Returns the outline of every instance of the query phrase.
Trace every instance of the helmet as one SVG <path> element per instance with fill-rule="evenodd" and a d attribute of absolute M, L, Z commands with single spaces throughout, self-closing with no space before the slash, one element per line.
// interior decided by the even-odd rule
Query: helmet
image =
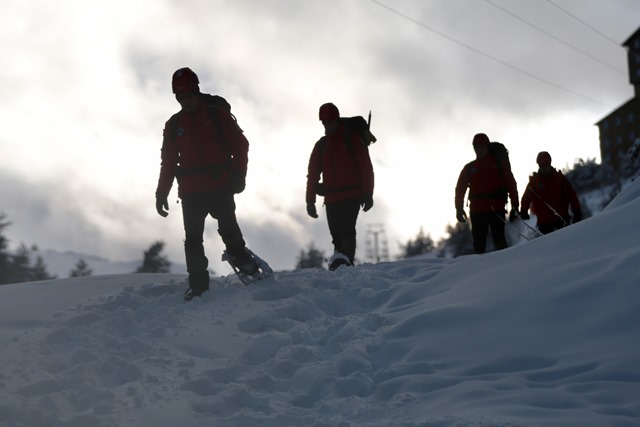
<path fill-rule="evenodd" d="M 325 103 L 320 107 L 319 112 L 319 121 L 328 120 L 334 120 L 339 118 L 340 114 L 338 108 L 332 103 Z"/>
<path fill-rule="evenodd" d="M 172 77 L 172 89 L 174 94 L 182 93 L 193 92 L 199 91 L 199 80 L 196 74 L 189 68 L 185 67 L 175 71 Z"/>
<path fill-rule="evenodd" d="M 551 157 L 549 153 L 545 151 L 542 151 L 537 155 L 536 162 L 539 166 L 550 166 L 551 164 Z"/>
<path fill-rule="evenodd" d="M 490 144 L 490 141 L 487 135 L 483 133 L 477 133 L 473 138 L 473 142 L 471 143 L 475 146 L 476 145 L 486 145 Z"/>

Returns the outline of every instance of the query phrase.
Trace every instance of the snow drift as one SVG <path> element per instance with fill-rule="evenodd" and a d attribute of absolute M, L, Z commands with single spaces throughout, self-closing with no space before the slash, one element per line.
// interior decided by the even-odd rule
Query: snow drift
<path fill-rule="evenodd" d="M 640 185 L 635 181 L 599 215 L 557 232 L 499 252 L 448 259 L 421 258 L 340 269 L 333 273 L 319 269 L 278 272 L 274 277 L 249 287 L 241 287 L 233 276 L 217 277 L 205 297 L 186 303 L 182 301 L 185 276 L 142 274 L 100 276 L 0 286 L 0 393 L 0 424 L 7 427 L 154 426 L 276 426 L 352 427 L 359 426 L 636 426 L 640 424 L 640 323 L 640 252 L 637 214 L 640 210 Z"/>

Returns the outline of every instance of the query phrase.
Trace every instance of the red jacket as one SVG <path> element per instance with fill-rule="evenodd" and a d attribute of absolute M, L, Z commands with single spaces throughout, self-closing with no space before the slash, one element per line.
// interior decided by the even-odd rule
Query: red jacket
<path fill-rule="evenodd" d="M 508 163 L 504 161 L 499 168 L 497 159 L 489 154 L 465 165 L 459 176 L 455 190 L 455 209 L 463 209 L 467 187 L 469 190 L 470 212 L 490 212 L 494 210 L 498 212 L 504 211 L 508 194 L 512 207 L 518 207 L 519 203 L 517 185 Z"/>
<path fill-rule="evenodd" d="M 374 173 L 367 146 L 356 134 L 349 131 L 342 124 L 339 129 L 333 134 L 322 138 L 315 144 L 309 160 L 306 191 L 306 202 L 316 202 L 316 194 L 324 196 L 326 204 L 352 198 L 360 198 L 367 194 L 373 194 L 374 186 Z M 322 184 L 319 183 L 322 175 Z"/>
<path fill-rule="evenodd" d="M 551 173 L 546 175 L 538 173 L 533 173 L 530 177 L 528 185 L 522 197 L 521 209 L 524 213 L 531 206 L 532 211 L 537 217 L 537 224 L 550 224 L 561 219 L 552 211 L 555 210 L 567 223 L 569 218 L 568 207 L 571 206 L 573 213 L 581 212 L 581 208 L 579 200 L 575 191 L 567 179 L 560 171 L 554 169 Z"/>
<path fill-rule="evenodd" d="M 181 111 L 170 118 L 165 125 L 161 158 L 161 166 L 157 189 L 157 193 L 168 194 L 176 177 L 179 186 L 178 195 L 182 198 L 185 194 L 216 190 L 229 186 L 231 173 L 246 176 L 249 144 L 230 112 L 220 107 L 209 106 L 202 100 L 196 110 L 190 113 Z"/>

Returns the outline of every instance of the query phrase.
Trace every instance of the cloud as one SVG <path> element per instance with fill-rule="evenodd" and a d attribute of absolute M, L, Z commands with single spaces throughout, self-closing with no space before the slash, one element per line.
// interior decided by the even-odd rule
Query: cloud
<path fill-rule="evenodd" d="M 325 220 L 306 218 L 303 199 L 307 163 L 313 144 L 322 134 L 316 110 L 325 101 L 334 101 L 345 115 L 373 114 L 373 130 L 380 141 L 370 148 L 377 178 L 374 210 L 360 217 L 359 244 L 364 255 L 367 224 L 383 222 L 390 242 L 405 242 L 422 228 L 437 239 L 453 219 L 453 190 L 460 168 L 472 158 L 471 136 L 480 130 L 508 145 L 518 182 L 525 181 L 541 148 L 551 151 L 557 167 L 599 154 L 595 122 L 634 94 L 627 78 L 524 24 L 488 2 L 382 2 L 411 19 L 380 6 L 377 2 L 264 0 L 136 2 L 135 7 L 123 1 L 97 3 L 70 0 L 63 3 L 8 1 L 0 18 L 0 48 L 6 61 L 0 72 L 0 110 L 5 124 L 0 130 L 2 196 L 16 235 L 50 248 L 95 251 L 95 255 L 120 259 L 137 254 L 152 241 L 163 237 L 172 258 L 182 259 L 182 217 L 173 192 L 170 218 L 163 220 L 155 214 L 153 196 L 157 179 L 163 124 L 179 108 L 170 91 L 170 75 L 178 67 L 191 66 L 200 76 L 202 90 L 226 97 L 251 143 L 247 191 L 238 197 L 238 215 L 248 243 L 259 252 L 269 253 L 277 269 L 291 266 L 301 247 L 312 241 L 327 252 L 331 247 Z M 615 66 L 626 70 L 625 51 L 547 3 L 511 2 L 498 5 Z M 640 5 L 632 0 L 588 1 L 563 5 L 568 11 L 621 43 L 636 29 Z M 220 245 L 211 243 L 213 261 Z M 208 241 L 218 238 L 212 225 Z"/>

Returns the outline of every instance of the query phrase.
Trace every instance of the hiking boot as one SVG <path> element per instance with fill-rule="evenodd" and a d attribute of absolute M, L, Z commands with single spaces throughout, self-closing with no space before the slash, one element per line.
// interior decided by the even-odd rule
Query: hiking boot
<path fill-rule="evenodd" d="M 344 265 L 348 266 L 352 265 L 348 258 L 343 254 L 339 252 L 337 252 L 330 258 L 329 263 L 329 267 L 328 267 L 330 271 L 334 271 L 339 267 Z"/>
<path fill-rule="evenodd" d="M 203 293 L 207 291 L 209 289 L 195 290 L 191 288 L 188 288 L 184 293 L 184 299 L 185 301 L 189 301 L 191 300 L 195 297 L 200 297 Z"/>

